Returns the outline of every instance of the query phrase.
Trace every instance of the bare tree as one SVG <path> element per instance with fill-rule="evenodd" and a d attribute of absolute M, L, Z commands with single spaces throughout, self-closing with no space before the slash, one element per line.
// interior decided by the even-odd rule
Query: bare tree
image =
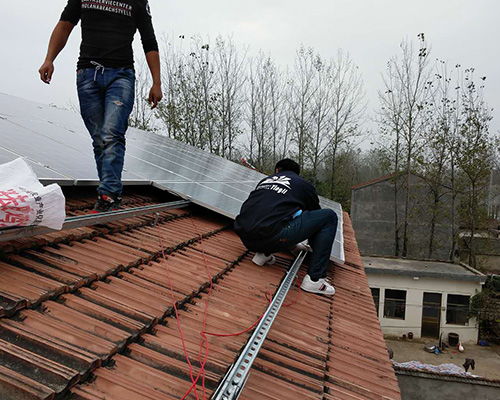
<path fill-rule="evenodd" d="M 134 107 L 129 118 L 129 126 L 148 131 L 154 130 L 153 121 L 154 123 L 154 113 L 149 105 L 148 100 L 150 85 L 149 73 L 147 71 L 144 60 L 143 60 L 136 69 L 135 94 Z"/>
<path fill-rule="evenodd" d="M 254 145 L 256 136 L 257 128 L 257 85 L 256 76 L 254 70 L 253 62 L 251 62 L 249 68 L 249 76 L 248 80 L 249 84 L 249 93 L 247 105 L 248 107 L 248 114 L 247 121 L 250 129 L 249 148 L 250 158 L 251 162 L 254 162 Z"/>
<path fill-rule="evenodd" d="M 463 200 L 463 215 L 464 221 L 469 231 L 465 241 L 469 252 L 469 264 L 474 267 L 477 265 L 476 255 L 475 236 L 482 219 L 485 215 L 484 210 L 488 184 L 493 165 L 494 149 L 495 138 L 489 133 L 489 123 L 492 119 L 491 112 L 486 103 L 483 96 L 483 82 L 486 78 L 480 78 L 482 82 L 478 85 L 474 78 L 474 68 L 465 69 L 464 79 L 462 87 L 462 120 L 458 134 L 456 159 L 459 170 L 464 179 L 466 194 Z"/>
<path fill-rule="evenodd" d="M 399 151 L 400 144 L 404 150 L 404 156 L 403 160 L 405 176 L 405 194 L 403 224 L 403 245 L 401 255 L 406 258 L 408 251 L 408 230 L 410 209 L 411 189 L 410 182 L 414 160 L 420 149 L 423 129 L 426 125 L 426 107 L 430 94 L 429 88 L 432 83 L 430 79 L 430 72 L 428 66 L 429 51 L 425 41 L 424 34 L 418 34 L 419 48 L 415 51 L 412 41 L 404 40 L 401 44 L 401 56 L 392 58 L 389 62 L 385 80 L 386 84 L 390 82 L 392 87 L 386 88 L 386 90 L 397 90 L 393 97 L 398 103 L 395 109 L 385 112 L 393 116 L 393 123 L 398 122 L 396 136 L 399 141 L 396 151 Z M 390 108 L 392 100 L 389 92 L 389 101 L 385 104 Z"/>
<path fill-rule="evenodd" d="M 270 105 L 271 107 L 270 118 L 270 122 L 272 150 L 271 165 L 274 167 L 278 160 L 285 157 L 286 152 L 280 155 L 280 142 L 287 139 L 287 123 L 286 119 L 287 113 L 285 98 L 285 85 L 286 85 L 283 74 L 276 65 L 271 71 Z"/>
<path fill-rule="evenodd" d="M 401 145 L 402 139 L 403 123 L 402 106 L 400 82 L 394 70 L 394 63 L 388 62 L 386 74 L 383 75 L 384 87 L 384 92 L 379 92 L 380 110 L 378 120 L 382 137 L 388 139 L 387 144 L 383 142 L 384 153 L 390 164 L 393 165 L 392 172 L 395 178 L 393 179 L 394 219 L 394 256 L 400 256 L 400 223 L 398 202 L 399 194 L 399 179 L 397 179 L 400 172 Z"/>
<path fill-rule="evenodd" d="M 198 37 L 190 38 L 186 50 L 184 46 L 185 38 L 182 34 L 176 44 L 165 40 L 164 61 L 164 80 L 166 87 L 166 99 L 158 108 L 156 115 L 164 124 L 169 136 L 190 144 L 217 153 L 221 151 L 215 127 L 217 116 L 215 108 L 217 96 L 215 89 L 214 73 L 211 60 L 210 45 Z"/>
<path fill-rule="evenodd" d="M 255 111 L 254 120 L 256 149 L 257 153 L 253 161 L 259 170 L 265 170 L 269 148 L 270 130 L 270 115 L 271 109 L 270 102 L 270 98 L 271 80 L 270 82 L 271 71 L 274 66 L 270 58 L 266 57 L 261 53 L 252 66 L 251 73 L 251 83 L 254 87 L 252 89 L 254 94 L 253 99 L 255 103 Z"/>
<path fill-rule="evenodd" d="M 215 92 L 214 65 L 212 61 L 212 57 L 209 43 L 203 43 L 199 37 L 196 43 L 195 48 L 190 55 L 194 61 L 191 65 L 191 72 L 194 77 L 194 81 L 199 80 L 200 95 L 200 99 L 202 103 L 202 110 L 200 114 L 200 119 L 197 125 L 200 130 L 200 135 L 205 136 L 207 141 L 210 152 L 222 155 L 224 151 L 223 146 L 219 143 L 220 132 L 218 132 L 215 126 L 216 104 L 216 99 L 219 94 Z M 198 53 L 195 52 L 197 49 Z"/>
<path fill-rule="evenodd" d="M 420 154 L 416 159 L 418 167 L 422 170 L 420 175 L 425 181 L 432 199 L 430 210 L 431 217 L 430 222 L 429 240 L 427 252 L 427 258 L 432 258 L 435 246 L 435 235 L 436 225 L 441 213 L 445 211 L 441 209 L 441 199 L 448 193 L 445 188 L 448 183 L 447 174 L 447 170 L 450 154 L 448 147 L 450 131 L 450 117 L 452 103 L 449 98 L 450 85 L 452 81 L 445 63 L 441 61 L 437 61 L 434 76 L 434 82 L 435 90 L 431 92 L 431 97 L 425 111 L 428 115 L 428 123 L 422 133 L 425 144 Z"/>
<path fill-rule="evenodd" d="M 214 151 L 214 138 L 209 135 L 207 118 L 206 99 L 204 95 L 203 78 L 203 71 L 198 67 L 203 64 L 205 50 L 200 46 L 196 48 L 191 47 L 189 54 L 184 56 L 178 70 L 178 95 L 176 107 L 181 136 L 181 140 L 194 146 Z"/>
<path fill-rule="evenodd" d="M 283 84 L 282 75 L 273 61 L 267 56 L 260 53 L 258 57 L 252 61 L 249 74 L 250 95 L 249 108 L 249 123 L 251 131 L 251 157 L 257 168 L 263 171 L 270 171 L 276 162 L 278 155 L 281 137 L 283 114 Z M 255 153 L 252 151 L 255 147 Z"/>
<path fill-rule="evenodd" d="M 296 53 L 295 67 L 292 81 L 290 97 L 290 103 L 293 121 L 293 139 L 296 145 L 297 151 L 297 160 L 301 168 L 304 168 L 307 147 L 310 142 L 313 121 L 312 116 L 312 101 L 316 91 L 315 80 L 315 70 L 314 61 L 315 57 L 313 49 L 301 47 Z"/>
<path fill-rule="evenodd" d="M 161 122 L 166 131 L 168 136 L 172 138 L 177 138 L 180 127 L 180 117 L 178 115 L 177 105 L 179 93 L 179 86 L 180 74 L 182 70 L 182 62 L 179 51 L 175 48 L 173 43 L 166 37 L 163 38 L 162 65 L 162 80 L 164 87 L 164 99 L 158 106 L 155 115 L 157 119 Z M 183 38 L 182 34 L 179 38 Z"/>
<path fill-rule="evenodd" d="M 448 97 L 448 90 L 444 91 L 443 98 L 448 98 L 446 109 L 443 104 L 444 112 L 443 125 L 447 132 L 447 143 L 449 154 L 449 167 L 450 179 L 451 201 L 451 240 L 452 246 L 450 252 L 449 258 L 452 262 L 455 258 L 458 238 L 458 230 L 456 206 L 458 193 L 456 180 L 457 160 L 458 134 L 461 116 L 461 111 L 462 107 L 461 102 L 460 87 L 459 83 L 461 79 L 461 65 L 457 64 L 455 67 L 456 76 L 455 81 L 454 93 Z M 448 74 L 443 75 L 448 76 Z"/>
<path fill-rule="evenodd" d="M 244 94 L 243 90 L 246 80 L 245 68 L 246 56 L 246 50 L 241 56 L 238 52 L 236 47 L 231 38 L 225 39 L 219 36 L 216 40 L 214 62 L 218 77 L 217 88 L 219 95 L 218 108 L 220 115 L 219 119 L 220 123 L 218 127 L 221 139 L 221 151 L 220 155 L 232 159 L 235 142 L 241 130 L 240 125 L 242 121 L 243 114 Z"/>
<path fill-rule="evenodd" d="M 333 82 L 335 78 L 333 73 L 331 64 L 326 64 L 324 60 L 317 54 L 313 59 L 313 64 L 315 71 L 314 95 L 312 101 L 312 105 L 311 112 L 312 116 L 311 137 L 311 144 L 307 148 L 308 158 L 310 159 L 312 170 L 312 179 L 316 185 L 318 181 L 318 170 L 320 163 L 324 157 L 324 153 L 332 142 L 332 138 L 330 134 L 332 118 L 333 120 L 332 111 L 334 106 L 333 97 Z"/>
<path fill-rule="evenodd" d="M 333 198 L 333 192 L 337 176 L 336 167 L 336 157 L 339 148 L 355 137 L 360 135 L 359 126 L 364 114 L 366 107 L 365 93 L 362 78 L 357 65 L 353 62 L 348 53 L 339 50 L 336 57 L 333 61 L 331 67 L 332 80 L 331 83 L 332 87 L 331 132 L 329 136 L 331 137 L 332 159 L 330 185 L 330 197 Z"/>
<path fill-rule="evenodd" d="M 282 97 L 281 102 L 282 106 L 280 115 L 282 127 L 281 142 L 280 150 L 278 158 L 284 158 L 290 153 L 290 149 L 293 148 L 292 144 L 292 140 L 294 132 L 294 123 L 293 100 L 293 81 L 288 71 L 287 71 L 282 78 L 283 82 L 282 87 Z"/>
<path fill-rule="evenodd" d="M 427 127 L 424 131 L 424 140 L 426 144 L 422 153 L 422 157 L 418 159 L 423 167 L 422 176 L 426 181 L 430 191 L 432 199 L 428 254 L 428 258 L 432 258 L 435 247 L 435 233 L 438 217 L 445 217 L 451 225 L 451 248 L 449 256 L 450 261 L 454 258 L 457 239 L 456 218 L 456 200 L 458 193 L 456 185 L 456 156 L 457 136 L 460 124 L 462 106 L 460 82 L 462 73 L 461 66 L 457 64 L 452 71 L 444 60 L 436 60 L 433 81 L 434 90 L 431 91 L 431 100 L 427 107 L 429 115 Z M 447 195 L 451 195 L 451 204 L 442 204 L 443 199 Z"/>

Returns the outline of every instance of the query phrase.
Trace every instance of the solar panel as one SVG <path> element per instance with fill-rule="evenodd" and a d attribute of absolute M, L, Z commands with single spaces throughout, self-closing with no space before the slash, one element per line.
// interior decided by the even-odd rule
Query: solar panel
<path fill-rule="evenodd" d="M 241 205 L 264 175 L 250 169 L 204 151 L 161 135 L 131 128 L 127 132 L 127 148 L 123 176 L 124 184 L 152 184 L 159 188 L 176 194 L 207 208 L 234 219 L 239 212 Z M 6 162 L 22 156 L 26 158 L 42 182 L 78 185 L 95 185 L 98 181 L 92 153 L 91 139 L 79 115 L 71 111 L 32 102 L 8 95 L 0 94 L 0 162 Z M 322 207 L 331 208 L 337 213 L 340 221 L 332 251 L 332 259 L 338 262 L 344 262 L 342 227 L 342 209 L 340 204 L 321 198 Z"/>
<path fill-rule="evenodd" d="M 134 129 L 130 129 L 127 133 L 127 144 L 128 154 L 135 159 L 146 160 L 154 165 L 160 166 L 164 169 L 183 177 L 187 177 L 192 181 L 207 181 L 212 182 L 217 181 L 238 181 L 242 182 L 249 181 L 254 182 L 259 180 L 264 176 L 259 174 L 259 178 L 255 178 L 255 171 L 242 167 L 237 164 L 231 163 L 224 159 L 196 149 L 196 152 L 190 150 L 194 147 L 186 148 L 176 148 L 164 144 L 162 145 L 143 142 L 144 132 Z M 165 142 L 180 143 L 162 136 L 156 135 L 147 135 L 149 140 L 153 136 Z M 173 176 L 172 180 L 179 180 Z"/>
<path fill-rule="evenodd" d="M 338 263 L 343 263 L 345 260 L 345 256 L 343 242 L 344 244 L 343 231 L 343 214 L 341 205 L 338 203 L 320 196 L 320 204 L 322 208 L 329 208 L 335 211 L 338 217 L 338 221 L 336 233 L 335 238 L 333 245 L 331 254 L 331 258 Z"/>
<path fill-rule="evenodd" d="M 33 164 L 41 166 L 44 172 L 38 171 L 41 180 L 58 180 L 58 183 L 64 184 L 71 183 L 76 180 L 97 184 L 98 179 L 91 149 L 91 141 L 89 135 L 85 137 L 81 134 L 72 133 L 56 125 L 43 121 L 28 119 L 24 121 L 20 116 L 3 116 L 0 120 L 0 132 L 2 132 L 1 148 L 11 154 L 15 158 L 21 156 L 26 158 Z M 138 176 L 130 172 L 124 172 L 123 180 L 138 180 Z M 2 108 L 0 114 L 4 114 Z"/>
<path fill-rule="evenodd" d="M 212 210 L 218 213 L 234 219 L 238 213 L 245 198 L 236 198 L 228 194 L 219 191 L 209 183 L 181 182 L 183 183 L 173 182 L 164 183 L 160 182 L 155 182 L 155 186 L 162 189 L 176 194 L 185 199 L 189 199 L 195 203 Z"/>
<path fill-rule="evenodd" d="M 33 170 L 37 176 L 42 176 L 46 177 L 45 182 L 48 183 L 52 183 L 63 180 L 70 180 L 69 178 L 49 169 L 29 160 L 26 160 Z M 20 157 L 16 154 L 1 148 L 0 145 L 0 165 L 14 160 Z"/>

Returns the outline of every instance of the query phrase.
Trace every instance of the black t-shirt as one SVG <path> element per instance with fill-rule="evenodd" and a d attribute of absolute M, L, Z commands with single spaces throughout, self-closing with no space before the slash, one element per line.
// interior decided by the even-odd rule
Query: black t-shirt
<path fill-rule="evenodd" d="M 82 39 L 78 68 L 93 67 L 91 60 L 106 67 L 115 68 L 132 68 L 134 63 L 132 45 L 135 32 L 139 30 L 145 53 L 152 51 L 159 51 L 153 27 L 148 1 L 144 0 L 69 0 L 61 16 L 61 21 L 67 21 L 75 25 L 81 20 L 82 30 Z"/>
<path fill-rule="evenodd" d="M 250 239 L 260 239 L 268 238 L 279 232 L 287 221 L 299 210 L 306 211 L 320 209 L 319 200 L 317 193 L 313 185 L 291 171 L 283 171 L 262 180 L 250 194 L 248 199 L 244 202 L 234 224 L 235 231 L 243 238 Z"/>

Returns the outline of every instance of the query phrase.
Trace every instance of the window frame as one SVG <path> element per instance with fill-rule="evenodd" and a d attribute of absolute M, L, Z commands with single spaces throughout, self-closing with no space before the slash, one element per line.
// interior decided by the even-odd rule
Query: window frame
<path fill-rule="evenodd" d="M 379 316 L 380 304 L 380 294 L 381 290 L 380 288 L 370 287 L 371 292 L 372 296 L 374 302 L 377 315 L 377 317 Z M 379 292 L 378 293 L 375 297 L 374 292 L 375 291 Z"/>
<path fill-rule="evenodd" d="M 407 294 L 407 290 L 397 289 L 384 289 L 384 307 L 383 316 L 384 318 L 400 320 L 404 321 L 406 318 L 406 308 Z M 399 292 L 404 293 L 404 299 L 402 299 L 388 295 L 388 292 Z M 402 313 L 402 317 L 395 316 L 398 312 Z"/>
<path fill-rule="evenodd" d="M 452 294 L 447 294 L 446 305 L 446 324 L 451 325 L 456 325 L 465 326 L 469 325 L 469 315 L 471 295 Z M 450 303 L 450 297 L 454 296 L 468 299 L 467 304 L 463 303 Z M 454 319 L 450 321 L 452 316 Z M 463 320 L 460 318 L 462 316 Z"/>

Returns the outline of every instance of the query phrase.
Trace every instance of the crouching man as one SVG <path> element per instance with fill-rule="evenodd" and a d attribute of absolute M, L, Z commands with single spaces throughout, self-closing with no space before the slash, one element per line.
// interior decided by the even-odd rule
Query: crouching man
<path fill-rule="evenodd" d="M 307 239 L 312 250 L 308 272 L 301 285 L 301 289 L 309 292 L 333 296 L 335 288 L 327 281 L 327 273 L 332 245 L 334 240 L 338 221 L 336 213 L 329 209 L 320 209 L 319 199 L 314 186 L 299 176 L 300 168 L 296 162 L 290 159 L 283 159 L 276 164 L 275 174 L 263 179 L 250 194 L 248 199 L 244 202 L 234 224 L 235 231 L 249 250 L 257 252 L 253 260 L 256 264 L 263 265 L 275 262 L 272 253 L 292 249 Z"/>

